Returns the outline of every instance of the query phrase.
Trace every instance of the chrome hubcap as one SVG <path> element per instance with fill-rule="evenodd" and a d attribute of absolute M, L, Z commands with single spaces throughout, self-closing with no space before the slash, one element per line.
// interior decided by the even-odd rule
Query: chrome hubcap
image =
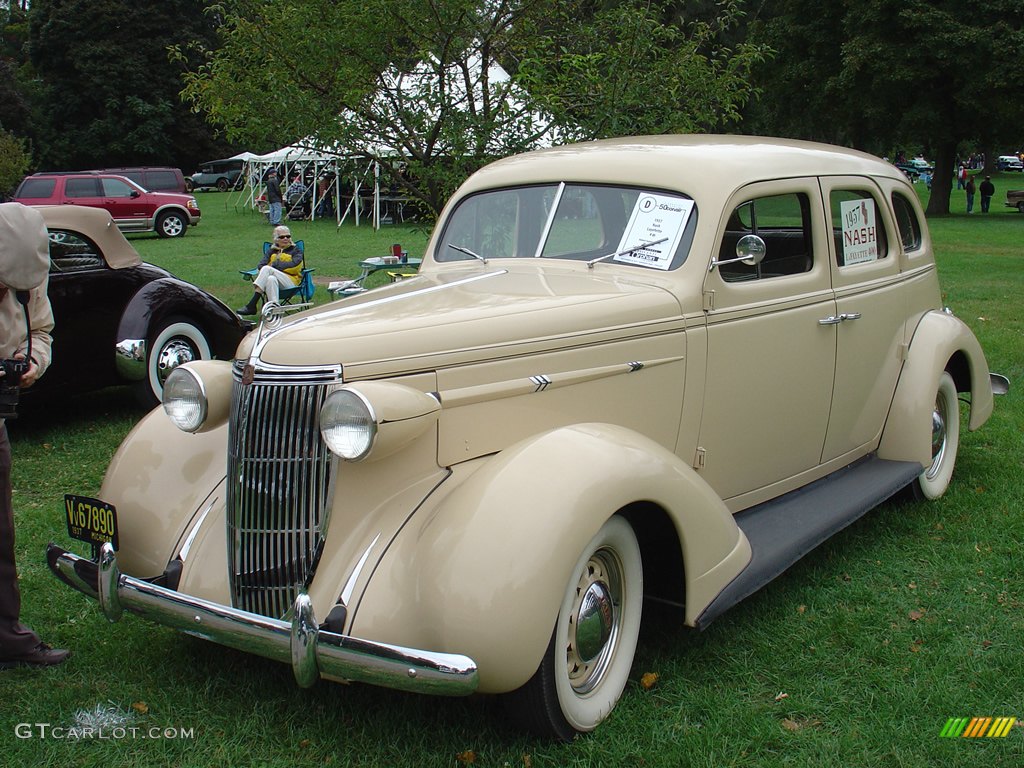
<path fill-rule="evenodd" d="M 570 614 L 566 653 L 569 681 L 576 693 L 585 694 L 593 690 L 601 681 L 608 667 L 616 646 L 620 628 L 622 591 L 622 567 L 616 555 L 611 551 L 603 549 L 593 554 L 585 566 L 576 590 L 576 597 Z"/>
<path fill-rule="evenodd" d="M 929 479 L 935 476 L 941 466 L 946 444 L 946 423 L 948 417 L 945 398 L 940 394 L 937 398 L 932 415 L 932 462 L 926 474 Z"/>
<path fill-rule="evenodd" d="M 157 361 L 157 376 L 162 386 L 173 369 L 182 364 L 198 359 L 195 349 L 186 341 L 182 339 L 174 339 L 164 345 L 159 354 Z"/>

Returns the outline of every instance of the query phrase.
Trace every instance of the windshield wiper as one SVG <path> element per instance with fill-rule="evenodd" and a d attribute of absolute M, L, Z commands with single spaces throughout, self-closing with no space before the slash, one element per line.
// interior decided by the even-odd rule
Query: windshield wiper
<path fill-rule="evenodd" d="M 486 265 L 488 260 L 484 257 L 466 248 L 451 243 L 447 243 L 448 247 L 460 252 L 468 255 L 480 261 Z"/>
<path fill-rule="evenodd" d="M 669 239 L 667 236 L 658 240 L 639 244 L 626 249 L 601 256 L 586 262 L 588 268 L 592 268 L 594 264 L 605 260 L 632 253 L 639 250 L 663 243 Z"/>

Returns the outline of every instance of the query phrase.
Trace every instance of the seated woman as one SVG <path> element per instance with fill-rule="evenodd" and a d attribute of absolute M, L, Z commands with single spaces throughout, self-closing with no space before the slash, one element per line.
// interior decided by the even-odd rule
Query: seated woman
<path fill-rule="evenodd" d="M 258 302 L 262 295 L 268 303 L 278 303 L 280 289 L 297 286 L 301 281 L 304 255 L 302 249 L 293 243 L 290 230 L 287 226 L 279 226 L 274 229 L 273 242 L 258 265 L 259 272 L 254 281 L 255 292 L 247 305 L 235 311 L 241 315 L 256 315 Z"/>

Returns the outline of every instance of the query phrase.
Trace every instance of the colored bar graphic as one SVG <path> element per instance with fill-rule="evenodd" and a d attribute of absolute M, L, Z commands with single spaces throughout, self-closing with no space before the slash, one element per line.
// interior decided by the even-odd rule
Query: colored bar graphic
<path fill-rule="evenodd" d="M 1017 720 L 1017 717 L 1000 717 L 996 718 L 988 717 L 957 717 L 948 719 L 940 734 L 944 738 L 978 738 L 982 737 L 995 738 L 1006 737 Z"/>

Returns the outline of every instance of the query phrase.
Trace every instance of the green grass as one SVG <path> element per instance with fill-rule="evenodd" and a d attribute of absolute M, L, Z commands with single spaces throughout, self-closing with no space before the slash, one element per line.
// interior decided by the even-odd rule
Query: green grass
<path fill-rule="evenodd" d="M 1001 739 L 941 739 L 937 736 L 949 716 L 1024 716 L 1024 593 L 1021 586 L 1024 521 L 1021 387 L 1024 347 L 1020 306 L 1024 305 L 1024 258 L 1019 245 L 1024 216 L 994 209 L 990 216 L 955 216 L 931 222 L 946 302 L 976 331 L 993 369 L 1009 375 L 1017 389 L 998 401 L 991 421 L 978 433 L 965 434 L 951 491 L 933 504 L 885 504 L 698 634 L 680 628 L 678 614 L 668 609 L 649 610 L 632 681 L 612 717 L 593 735 L 566 746 L 531 740 L 505 724 L 498 703 L 488 698 L 436 699 L 371 688 L 321 683 L 309 690 L 296 689 L 289 668 L 174 633 L 131 616 L 111 627 L 92 602 L 55 582 L 41 555 L 48 539 L 67 543 L 60 504 L 64 491 L 95 492 L 110 456 L 139 413 L 124 389 L 114 389 L 29 413 L 12 427 L 15 498 L 25 620 L 53 643 L 72 648 L 75 656 L 59 670 L 0 672 L 0 742 L 10 765 L 456 766 L 542 766 L 1017 766 L 1024 762 L 1024 727 Z M 245 286 L 233 271 L 254 261 L 270 228 L 251 215 L 223 209 L 224 195 L 201 194 L 204 222 L 179 241 L 132 237 L 144 257 L 210 289 L 230 304 L 246 297 Z M 319 223 L 297 223 L 293 231 L 306 240 L 310 263 L 324 276 L 354 275 L 353 263 L 400 242 L 419 257 L 426 237 L 412 228 L 358 229 Z M 115 707 L 146 735 L 151 727 L 193 731 L 190 739 L 20 739 L 14 730 L 19 722 L 69 727 L 78 711 Z M 660 676 L 650 691 L 638 684 L 646 671 Z"/>

